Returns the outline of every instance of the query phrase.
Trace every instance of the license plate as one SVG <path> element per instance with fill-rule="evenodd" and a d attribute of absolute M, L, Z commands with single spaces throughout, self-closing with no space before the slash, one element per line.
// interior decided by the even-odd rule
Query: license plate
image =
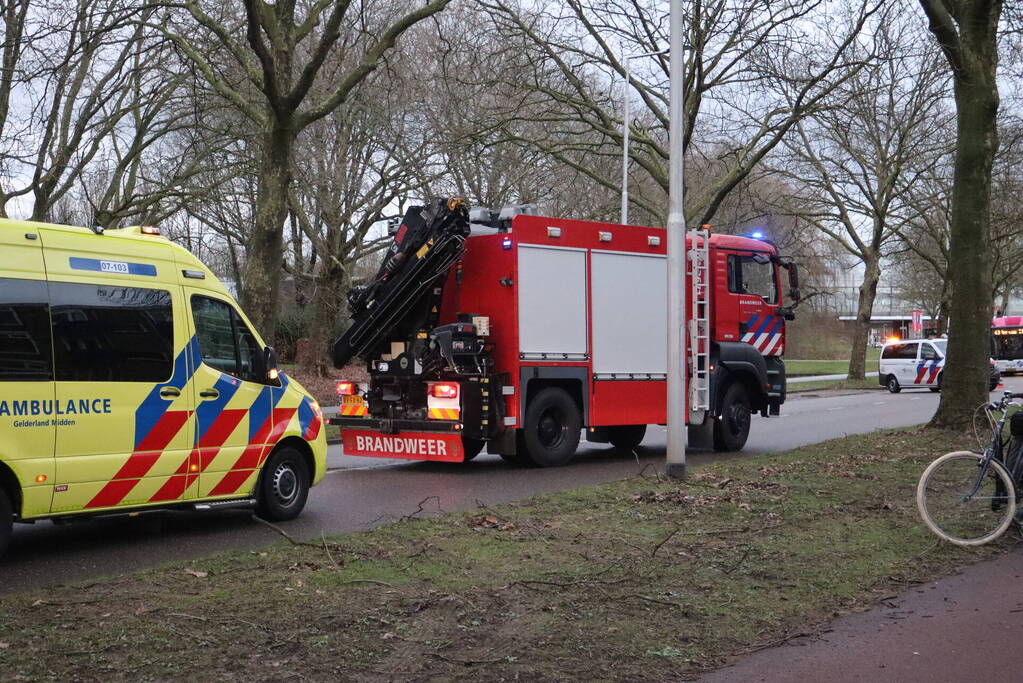
<path fill-rule="evenodd" d="M 342 397 L 342 405 L 363 405 L 364 401 L 363 397 L 359 396 L 351 395 L 347 395 Z"/>
<path fill-rule="evenodd" d="M 342 430 L 343 451 L 345 455 L 454 462 L 461 462 L 465 458 L 460 434 L 416 433 L 403 433 L 395 435 L 386 435 L 372 430 Z"/>

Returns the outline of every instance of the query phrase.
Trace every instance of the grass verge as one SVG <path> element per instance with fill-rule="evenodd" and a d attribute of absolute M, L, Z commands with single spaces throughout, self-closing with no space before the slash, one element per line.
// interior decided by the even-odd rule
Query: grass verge
<path fill-rule="evenodd" d="M 829 389 L 884 389 L 879 383 L 877 377 L 869 377 L 862 380 L 850 380 L 846 379 L 834 380 L 824 380 L 805 382 L 788 383 L 786 389 L 788 394 Z"/>
<path fill-rule="evenodd" d="M 785 358 L 786 373 L 791 376 L 803 376 L 837 374 L 848 373 L 848 358 L 841 360 L 790 360 Z M 876 371 L 879 357 L 880 349 L 867 348 L 866 362 L 868 371 Z"/>
<path fill-rule="evenodd" d="M 412 519 L 322 542 L 275 546 L 260 552 L 234 553 L 82 585 L 38 590 L 0 600 L 0 667 L 6 679 L 281 679 L 289 677 L 354 680 L 497 679 L 666 680 L 685 678 L 735 657 L 823 627 L 832 617 L 1010 547 L 1011 540 L 968 551 L 936 541 L 917 519 L 913 496 L 916 480 L 926 463 L 941 452 L 970 445 L 963 437 L 927 429 L 854 436 L 777 455 L 730 459 L 698 469 L 684 484 L 655 477 L 642 477 L 439 518 Z"/>

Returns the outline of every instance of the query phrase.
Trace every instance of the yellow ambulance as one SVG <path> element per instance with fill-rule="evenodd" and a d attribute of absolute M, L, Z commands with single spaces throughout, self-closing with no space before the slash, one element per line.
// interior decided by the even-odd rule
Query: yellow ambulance
<path fill-rule="evenodd" d="M 14 522 L 173 507 L 204 509 L 250 505 L 270 521 L 292 519 L 303 510 L 309 488 L 326 474 L 326 443 L 320 406 L 298 383 L 277 369 L 275 352 L 264 345 L 229 293 L 197 258 L 150 227 L 101 230 L 0 219 L 0 554 L 7 547 Z"/>

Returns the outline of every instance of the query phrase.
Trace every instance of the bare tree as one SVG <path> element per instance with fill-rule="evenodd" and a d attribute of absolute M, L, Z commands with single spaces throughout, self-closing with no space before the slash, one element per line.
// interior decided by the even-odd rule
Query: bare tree
<path fill-rule="evenodd" d="M 952 280 L 956 283 L 952 298 L 947 368 L 939 407 L 932 421 L 932 425 L 950 428 L 965 428 L 970 425 L 975 406 L 986 400 L 991 309 L 990 232 L 991 178 L 993 164 L 998 148 L 997 118 L 999 103 L 997 76 L 998 58 L 998 29 L 1002 11 L 1002 0 L 920 0 L 931 31 L 945 55 L 953 77 L 957 116 L 957 138 L 951 208 L 951 232 L 950 247 L 955 257 L 949 264 Z"/>
<path fill-rule="evenodd" d="M 850 379 L 865 378 L 865 358 L 873 308 L 887 250 L 896 239 L 900 229 L 915 217 L 912 207 L 904 200 L 905 190 L 940 162 L 949 150 L 944 138 L 933 134 L 944 115 L 942 104 L 948 80 L 940 66 L 941 55 L 927 48 L 919 31 L 891 12 L 874 28 L 872 52 L 882 56 L 836 87 L 827 107 L 795 125 L 797 134 L 785 143 L 792 157 L 784 170 L 810 212 L 804 215 L 864 266 L 859 287 L 856 320 L 848 374 Z"/>
<path fill-rule="evenodd" d="M 355 88 L 374 72 L 402 34 L 417 23 L 442 10 L 451 0 L 433 0 L 412 5 L 396 2 L 353 3 L 348 0 L 321 0 L 300 4 L 293 0 L 269 3 L 264 0 L 244 0 L 244 15 L 239 17 L 233 4 L 189 0 L 171 5 L 164 22 L 159 24 L 219 95 L 231 103 L 259 132 L 259 167 L 254 222 L 248 241 L 241 299 L 258 329 L 269 339 L 273 339 L 283 255 L 283 234 L 287 216 L 296 138 L 306 127 L 331 113 L 348 100 Z M 330 69 L 330 88 L 314 89 L 327 64 L 344 65 L 344 69 Z M 196 32 L 217 51 L 212 55 L 197 48 Z M 231 60 L 230 69 L 223 68 L 221 59 Z M 176 10 L 182 6 L 188 21 Z"/>
<path fill-rule="evenodd" d="M 689 178 L 686 213 L 689 221 L 711 222 L 723 200 L 783 139 L 796 123 L 817 108 L 830 93 L 862 65 L 846 56 L 867 18 L 879 9 L 876 3 L 859 6 L 847 17 L 828 16 L 819 0 L 786 0 L 768 3 L 748 0 L 712 0 L 691 4 L 685 78 L 687 126 L 682 148 L 688 157 L 718 161 L 720 171 L 711 177 Z M 500 48 L 520 55 L 521 69 L 528 69 L 530 96 L 503 113 L 507 138 L 534 145 L 564 164 L 589 177 L 597 185 L 615 193 L 621 190 L 619 178 L 591 166 L 594 159 L 620 159 L 623 140 L 618 92 L 610 85 L 625 78 L 627 54 L 663 50 L 668 44 L 665 6 L 632 0 L 571 0 L 539 9 L 514 0 L 482 0 L 493 16 L 495 34 L 505 39 Z M 663 222 L 668 181 L 668 58 L 665 54 L 651 61 L 633 63 L 632 90 L 643 106 L 633 123 L 630 156 L 634 174 L 651 179 L 660 192 L 655 196 L 635 195 L 636 206 L 653 223 Z M 544 124 L 544 135 L 524 134 L 515 127 L 530 120 Z"/>

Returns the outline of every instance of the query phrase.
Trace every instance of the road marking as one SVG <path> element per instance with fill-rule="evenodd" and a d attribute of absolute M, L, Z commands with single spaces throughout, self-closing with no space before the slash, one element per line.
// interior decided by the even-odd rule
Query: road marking
<path fill-rule="evenodd" d="M 909 400 L 914 401 L 918 401 L 923 399 L 920 397 L 914 397 L 909 399 Z"/>
<path fill-rule="evenodd" d="M 394 465 L 376 465 L 374 466 L 352 467 L 351 468 L 341 467 L 328 469 L 327 474 L 343 472 L 348 472 L 370 470 L 392 467 Z"/>
<path fill-rule="evenodd" d="M 827 412 L 831 412 L 843 410 L 846 409 L 843 407 L 834 407 L 836 408 L 831 408 L 827 409 Z"/>
<path fill-rule="evenodd" d="M 887 403 L 884 401 L 877 401 L 879 402 L 874 402 L 873 405 L 884 405 Z"/>

